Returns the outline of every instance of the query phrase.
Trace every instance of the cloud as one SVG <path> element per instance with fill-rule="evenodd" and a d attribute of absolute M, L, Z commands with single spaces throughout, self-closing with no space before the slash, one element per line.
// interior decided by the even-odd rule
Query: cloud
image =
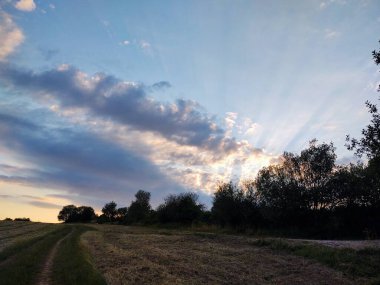
<path fill-rule="evenodd" d="M 121 80 L 113 76 L 100 73 L 90 76 L 75 68 L 64 64 L 58 68 L 40 73 L 36 73 L 7 65 L 0 65 L 0 81 L 9 87 L 22 88 L 37 97 L 51 103 L 57 103 L 62 108 L 80 108 L 104 119 L 108 119 L 123 125 L 127 125 L 141 131 L 150 131 L 183 145 L 190 145 L 218 151 L 230 152 L 237 147 L 236 139 L 225 136 L 225 130 L 217 125 L 214 117 L 207 114 L 199 104 L 190 100 L 179 99 L 172 103 L 163 103 L 146 96 L 146 86 L 139 83 Z M 160 82 L 152 86 L 161 87 L 168 86 L 168 83 Z"/>
<path fill-rule="evenodd" d="M 154 91 L 165 90 L 169 88 L 171 88 L 171 86 L 170 82 L 165 81 L 162 81 L 155 83 L 151 86 Z"/>
<path fill-rule="evenodd" d="M 15 8 L 22 11 L 30 12 L 36 9 L 36 5 L 33 0 L 20 0 L 15 4 Z"/>
<path fill-rule="evenodd" d="M 125 40 L 121 42 L 121 44 L 126 46 L 130 45 L 130 41 L 126 40 Z"/>
<path fill-rule="evenodd" d="M 62 207 L 62 205 L 59 205 L 47 202 L 37 201 L 30 201 L 29 204 L 30 204 L 37 207 L 41 208 L 54 209 L 61 209 Z"/>
<path fill-rule="evenodd" d="M 140 48 L 144 50 L 148 50 L 151 49 L 151 44 L 145 40 L 140 40 L 139 44 Z"/>
<path fill-rule="evenodd" d="M 340 34 L 340 33 L 334 30 L 329 29 L 325 29 L 324 34 L 325 39 L 333 39 L 337 38 Z"/>
<path fill-rule="evenodd" d="M 78 130 L 67 127 L 61 128 L 54 128 L 38 125 L 28 120 L 7 114 L 0 114 L 0 134 L 2 138 L 0 145 L 16 158 L 29 165 L 34 165 L 34 168 L 24 169 L 7 165 L 5 175 L 0 175 L 0 181 L 43 187 L 50 187 L 54 189 L 61 189 L 84 195 L 90 194 L 96 197 L 105 197 L 115 195 L 119 197 L 130 197 L 139 187 L 149 191 L 163 189 L 174 191 L 180 191 L 182 187 L 173 182 L 168 178 L 153 164 L 137 154 L 114 143 L 105 140 L 85 130 Z"/>
<path fill-rule="evenodd" d="M 0 37 L 1 41 L 0 50 L 0 62 L 5 61 L 8 56 L 14 52 L 17 47 L 23 42 L 24 36 L 22 31 L 13 21 L 12 17 L 8 14 L 0 10 Z"/>
<path fill-rule="evenodd" d="M 57 49 L 51 49 L 39 48 L 39 50 L 41 54 L 47 62 L 48 61 L 49 61 L 59 53 L 59 50 Z"/>

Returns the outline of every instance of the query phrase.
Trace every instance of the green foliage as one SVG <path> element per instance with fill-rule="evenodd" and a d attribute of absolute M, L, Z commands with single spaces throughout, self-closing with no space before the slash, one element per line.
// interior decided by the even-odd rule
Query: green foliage
<path fill-rule="evenodd" d="M 107 284 L 99 272 L 94 269 L 90 256 L 80 242 L 80 237 L 84 232 L 95 229 L 82 226 L 73 226 L 72 231 L 68 237 L 62 241 L 55 258 L 53 269 L 53 284 L 60 285 L 68 284 L 73 285 L 90 284 L 94 285 Z"/>
<path fill-rule="evenodd" d="M 66 227 L 59 227 L 57 230 L 50 232 L 43 236 L 21 242 L 6 249 L 0 253 L 0 261 L 3 261 L 2 266 L 0 268 L 0 283 L 4 285 L 13 285 L 33 284 L 41 268 L 41 266 L 45 260 L 51 248 L 59 239 L 71 230 Z"/>
<path fill-rule="evenodd" d="M 268 247 L 275 251 L 289 253 L 318 261 L 319 262 L 333 268 L 341 271 L 353 277 L 380 278 L 380 249 L 368 248 L 357 250 L 345 248 L 346 249 L 339 249 L 320 245 L 306 244 L 290 244 L 290 243 L 280 239 L 261 239 L 254 242 L 253 245 Z"/>

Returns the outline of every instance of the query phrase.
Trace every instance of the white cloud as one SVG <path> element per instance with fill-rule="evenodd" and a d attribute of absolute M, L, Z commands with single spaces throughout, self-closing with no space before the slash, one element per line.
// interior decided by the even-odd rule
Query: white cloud
<path fill-rule="evenodd" d="M 130 45 L 130 41 L 126 40 L 125 40 L 121 42 L 121 44 L 126 46 Z"/>
<path fill-rule="evenodd" d="M 22 44 L 24 37 L 22 30 L 13 22 L 12 17 L 8 14 L 4 12 L 0 11 L 0 37 L 1 41 L 0 50 L 0 61 L 4 61 L 8 55 L 14 52 L 18 45 Z"/>
<path fill-rule="evenodd" d="M 228 129 L 232 129 L 236 123 L 236 121 L 238 114 L 233 112 L 227 112 L 226 115 L 225 120 L 225 124 Z"/>
<path fill-rule="evenodd" d="M 16 9 L 28 12 L 35 10 L 36 6 L 36 5 L 33 0 L 19 0 L 15 5 L 15 7 Z"/>
<path fill-rule="evenodd" d="M 340 34 L 340 33 L 334 30 L 330 29 L 325 29 L 324 34 L 325 39 L 333 39 L 337 38 Z"/>
<path fill-rule="evenodd" d="M 51 9 L 55 9 L 56 8 L 54 4 L 49 4 L 49 6 Z"/>
<path fill-rule="evenodd" d="M 144 40 L 141 40 L 139 44 L 140 48 L 142 48 L 144 50 L 149 50 L 151 48 L 151 44 L 148 42 Z"/>

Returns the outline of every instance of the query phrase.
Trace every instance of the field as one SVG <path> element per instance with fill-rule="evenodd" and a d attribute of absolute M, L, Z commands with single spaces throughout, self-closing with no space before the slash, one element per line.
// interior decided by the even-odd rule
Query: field
<path fill-rule="evenodd" d="M 0 222 L 0 284 L 336 284 L 380 284 L 380 251 L 378 241 L 325 242 L 266 238 L 262 239 L 252 236 L 230 235 L 213 232 L 204 232 L 192 230 L 180 230 L 108 225 L 61 225 L 21 222 Z"/>

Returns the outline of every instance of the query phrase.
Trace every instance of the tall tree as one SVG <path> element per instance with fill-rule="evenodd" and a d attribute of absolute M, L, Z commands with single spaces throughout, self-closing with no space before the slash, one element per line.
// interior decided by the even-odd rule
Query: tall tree
<path fill-rule="evenodd" d="M 150 214 L 151 210 L 150 199 L 151 195 L 150 192 L 145 191 L 143 190 L 139 190 L 135 195 L 135 200 L 133 201 L 128 209 L 128 213 L 127 218 L 128 223 L 141 223 L 146 222 Z"/>
<path fill-rule="evenodd" d="M 115 221 L 117 213 L 117 208 L 116 210 L 117 205 L 114 201 L 110 201 L 112 202 L 107 203 L 102 209 L 103 214 L 107 217 L 110 222 L 111 222 Z"/>

